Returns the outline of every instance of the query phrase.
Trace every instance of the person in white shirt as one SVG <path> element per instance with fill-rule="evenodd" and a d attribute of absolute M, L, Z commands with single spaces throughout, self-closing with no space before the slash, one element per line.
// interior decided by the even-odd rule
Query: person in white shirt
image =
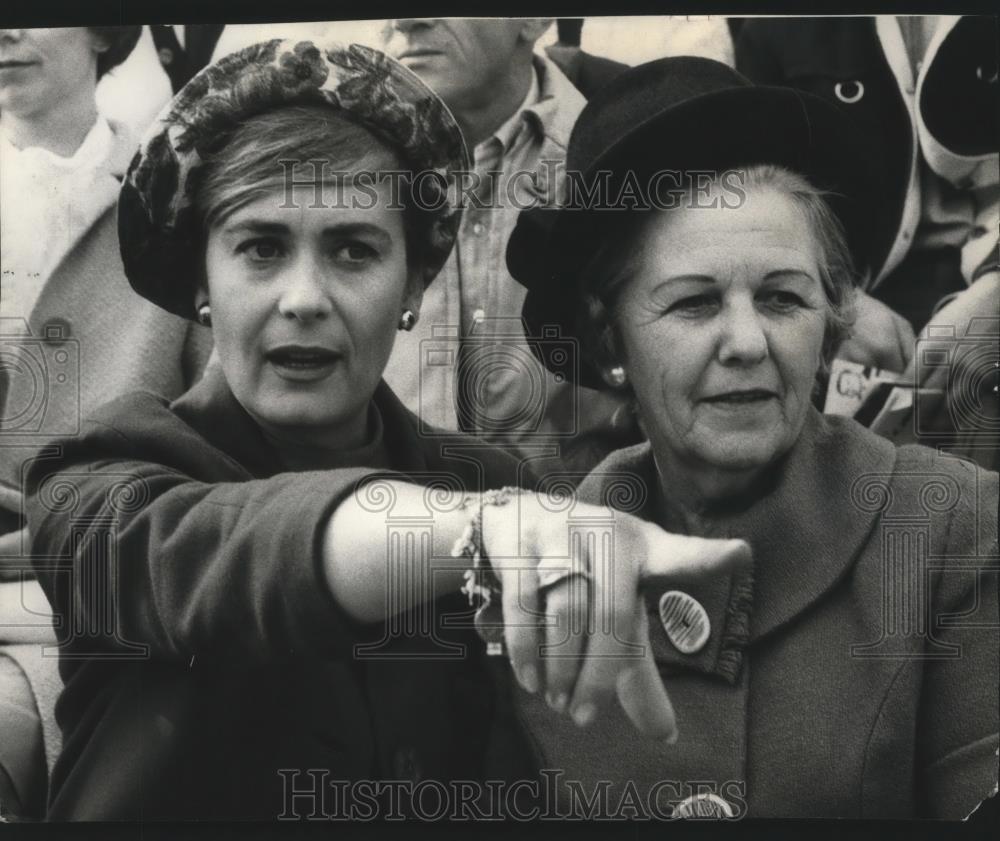
<path fill-rule="evenodd" d="M 22 486 L 24 470 L 44 445 L 77 434 L 81 419 L 110 398 L 139 388 L 175 398 L 196 380 L 211 350 L 211 336 L 204 329 L 162 311 L 132 294 L 125 277 L 118 246 L 116 209 L 120 183 L 136 145 L 127 129 L 99 113 L 95 93 L 98 79 L 125 58 L 137 42 L 141 26 L 100 28 L 0 29 L 0 427 L 0 583 L 0 758 L 0 800 L 6 813 L 28 817 L 41 814 L 45 803 L 46 758 L 51 765 L 59 748 L 59 734 L 51 716 L 57 678 L 54 658 L 40 656 L 39 644 L 54 641 L 48 605 L 31 573 L 31 539 L 23 520 Z"/>
<path fill-rule="evenodd" d="M 552 20 L 531 18 L 509 19 L 425 18 L 388 20 L 383 33 L 385 51 L 402 62 L 438 93 L 455 115 L 474 158 L 457 246 L 438 279 L 439 283 L 425 295 L 416 327 L 397 341 L 384 377 L 404 403 L 428 425 L 471 432 L 531 459 L 538 475 L 567 470 L 581 478 L 609 451 L 630 442 L 637 430 L 633 416 L 612 396 L 578 387 L 545 371 L 528 348 L 539 340 L 555 353 L 579 354 L 578 348 L 559 335 L 526 336 L 520 316 L 525 290 L 509 274 L 504 256 L 520 210 L 536 202 L 560 204 L 566 192 L 565 154 L 570 132 L 586 101 L 554 62 L 534 49 Z"/>

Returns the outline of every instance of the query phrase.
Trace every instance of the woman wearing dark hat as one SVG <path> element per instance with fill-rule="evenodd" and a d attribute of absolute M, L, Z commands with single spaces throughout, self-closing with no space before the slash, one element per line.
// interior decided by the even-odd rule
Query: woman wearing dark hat
<path fill-rule="evenodd" d="M 220 361 L 193 390 L 170 404 L 149 394 L 134 394 L 104 408 L 62 452 L 36 461 L 29 475 L 29 517 L 38 558 L 66 559 L 37 569 L 58 615 L 65 690 L 56 711 L 66 740 L 50 786 L 50 819 L 350 817 L 379 813 L 372 791 L 355 803 L 342 786 L 367 780 L 436 781 L 484 779 L 493 742 L 518 774 L 518 742 L 488 675 L 465 597 L 491 595 L 522 568 L 543 580 L 554 618 L 565 624 L 565 592 L 583 573 L 537 566 L 538 558 L 567 556 L 565 517 L 556 526 L 538 499 L 509 490 L 524 479 L 519 464 L 472 438 L 423 431 L 380 379 L 396 333 L 415 323 L 423 290 L 449 255 L 457 228 L 459 209 L 435 186 L 468 163 L 461 132 L 440 100 L 403 66 L 372 50 L 272 40 L 235 53 L 202 71 L 178 94 L 145 139 L 127 174 L 120 200 L 120 240 L 127 276 L 137 292 L 170 312 L 211 325 Z M 741 542 L 680 539 L 634 517 L 586 505 L 580 512 L 615 522 L 636 563 L 619 575 L 627 602 L 639 575 L 730 566 L 747 556 Z M 593 693 L 614 685 L 624 666 L 647 707 L 632 714 L 646 732 L 668 732 L 674 722 L 649 658 L 595 675 Z M 541 689 L 537 673 L 518 674 L 529 688 Z M 484 569 L 488 545 L 495 573 Z"/>
<path fill-rule="evenodd" d="M 605 212 L 592 199 L 561 210 L 524 211 L 507 253 L 512 273 L 529 287 L 524 313 L 534 330 L 555 322 L 590 351 L 584 383 L 629 391 L 649 441 L 611 455 L 578 489 L 584 501 L 605 500 L 609 477 L 632 473 L 648 483 L 639 514 L 675 533 L 745 539 L 753 552 L 752 581 L 736 573 L 644 594 L 650 614 L 649 641 L 676 714 L 679 740 L 668 748 L 641 737 L 613 708 L 582 734 L 537 696 L 521 693 L 515 699 L 540 751 L 542 767 L 557 768 L 588 793 L 613 780 L 599 803 L 639 805 L 639 814 L 734 817 L 964 817 L 996 789 L 998 736 L 997 475 L 918 446 L 895 447 L 851 420 L 819 415 L 810 400 L 817 376 L 850 327 L 854 272 L 865 268 L 870 192 L 879 188 L 834 107 L 807 93 L 756 87 L 722 64 L 683 56 L 628 70 L 590 101 L 571 135 L 567 165 L 587 188 L 599 183 L 612 206 L 627 182 L 653 186 L 627 209 Z"/>

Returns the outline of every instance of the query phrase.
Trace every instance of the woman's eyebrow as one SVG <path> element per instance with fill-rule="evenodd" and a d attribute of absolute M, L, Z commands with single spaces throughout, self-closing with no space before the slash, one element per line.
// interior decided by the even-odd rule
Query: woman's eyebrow
<path fill-rule="evenodd" d="M 221 227 L 224 236 L 235 236 L 247 234 L 260 235 L 286 235 L 290 233 L 290 227 L 284 223 L 261 219 L 248 218 L 237 221 L 230 225 L 224 223 Z M 387 242 L 391 240 L 391 235 L 383 227 L 369 223 L 359 222 L 344 222 L 323 227 L 322 236 L 328 238 L 364 235 L 375 238 L 382 242 Z"/>
<path fill-rule="evenodd" d="M 231 224 L 224 223 L 221 227 L 223 234 L 229 236 L 248 233 L 253 234 L 287 234 L 289 230 L 288 226 L 282 223 L 266 220 L 250 218 L 236 221 Z"/>
<path fill-rule="evenodd" d="M 764 280 L 770 280 L 796 276 L 805 278 L 810 280 L 814 279 L 812 273 L 803 268 L 781 268 L 769 272 L 765 275 Z"/>
<path fill-rule="evenodd" d="M 360 222 L 345 222 L 323 227 L 323 236 L 327 238 L 349 236 L 363 236 L 373 237 L 384 243 L 391 242 L 392 238 L 389 232 L 381 226 L 370 223 Z"/>
<path fill-rule="evenodd" d="M 653 288 L 652 292 L 655 293 L 670 285 L 685 282 L 692 282 L 707 285 L 713 285 L 717 280 L 712 276 L 697 274 L 680 274 L 668 277 L 662 280 Z"/>

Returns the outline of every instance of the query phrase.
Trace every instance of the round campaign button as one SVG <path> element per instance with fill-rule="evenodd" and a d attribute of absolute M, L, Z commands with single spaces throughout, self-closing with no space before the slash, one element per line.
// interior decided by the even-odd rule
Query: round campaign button
<path fill-rule="evenodd" d="M 659 614 L 666 634 L 675 647 L 684 654 L 695 654 L 704 647 L 710 635 L 711 627 L 709 617 L 703 606 L 689 594 L 676 590 L 664 592 L 659 601 Z"/>
<path fill-rule="evenodd" d="M 703 793 L 689 796 L 675 805 L 672 814 L 674 818 L 715 818 L 722 819 L 735 817 L 735 811 L 732 805 L 719 796 L 713 793 Z"/>

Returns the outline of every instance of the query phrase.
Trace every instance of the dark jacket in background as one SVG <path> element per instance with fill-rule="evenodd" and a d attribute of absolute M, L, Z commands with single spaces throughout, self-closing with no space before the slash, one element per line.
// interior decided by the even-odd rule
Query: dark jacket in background
<path fill-rule="evenodd" d="M 545 48 L 546 54 L 563 72 L 570 81 L 585 98 L 589 99 L 602 87 L 629 67 L 625 64 L 584 52 L 579 46 L 556 44 Z"/>
<path fill-rule="evenodd" d="M 872 239 L 882 245 L 873 267 L 874 294 L 910 319 L 917 330 L 924 325 L 938 300 L 998 266 L 995 223 L 977 227 L 970 233 L 973 261 L 953 248 L 924 252 L 909 260 L 913 231 L 904 224 L 907 202 L 917 201 L 909 186 L 921 151 L 916 142 L 918 131 L 924 131 L 923 152 L 930 152 L 932 169 L 959 189 L 996 190 L 998 141 L 997 18 L 965 15 L 952 24 L 939 47 L 922 71 L 922 88 L 897 80 L 873 17 L 745 19 L 739 27 L 735 47 L 737 69 L 758 84 L 789 86 L 814 93 L 836 104 L 856 121 L 871 156 L 885 173 L 885 201 L 877 216 L 882 223 Z M 891 51 L 893 60 L 904 66 L 910 62 L 903 49 Z M 920 126 L 914 124 L 906 99 L 914 98 Z"/>
<path fill-rule="evenodd" d="M 184 46 L 180 44 L 172 26 L 162 25 L 151 25 L 150 29 L 159 60 L 171 82 L 172 89 L 175 94 L 199 71 L 209 63 L 224 28 L 224 24 L 184 25 Z"/>

